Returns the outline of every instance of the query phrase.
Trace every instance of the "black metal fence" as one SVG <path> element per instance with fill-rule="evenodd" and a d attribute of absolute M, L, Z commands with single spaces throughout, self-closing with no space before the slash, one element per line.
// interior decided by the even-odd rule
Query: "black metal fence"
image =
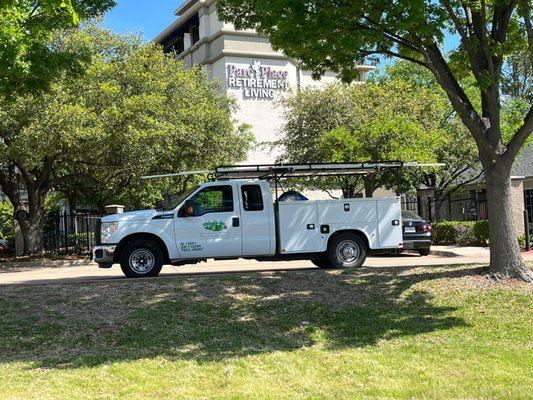
<path fill-rule="evenodd" d="M 431 197 L 424 198 L 408 197 L 402 199 L 402 209 L 414 211 L 429 222 L 452 221 L 472 221 L 485 220 L 488 218 L 487 211 L 487 204 L 485 196 L 477 195 L 475 196 L 452 199 L 451 198 L 439 199 L 435 199 Z"/>
<path fill-rule="evenodd" d="M 65 212 L 49 215 L 46 218 L 44 228 L 44 248 L 46 252 L 50 254 L 61 255 L 71 254 L 82 255 L 90 254 L 92 248 L 95 244 L 95 235 L 96 223 L 101 215 L 82 212 L 72 214 Z"/>

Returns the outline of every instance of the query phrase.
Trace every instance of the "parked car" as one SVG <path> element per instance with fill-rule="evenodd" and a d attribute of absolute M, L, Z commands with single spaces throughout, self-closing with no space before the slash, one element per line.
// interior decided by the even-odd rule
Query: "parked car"
<path fill-rule="evenodd" d="M 413 211 L 409 210 L 402 210 L 403 232 L 403 249 L 418 251 L 421 256 L 429 255 L 432 242 L 432 227 L 430 223 L 425 220 Z"/>

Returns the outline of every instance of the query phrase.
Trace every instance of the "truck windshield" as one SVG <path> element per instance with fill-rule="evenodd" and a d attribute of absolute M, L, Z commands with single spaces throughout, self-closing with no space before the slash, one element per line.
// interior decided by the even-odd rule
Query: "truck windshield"
<path fill-rule="evenodd" d="M 199 185 L 196 185 L 181 195 L 174 201 L 170 203 L 167 207 L 165 207 L 164 211 L 171 211 L 175 209 L 184 199 L 199 188 Z"/>

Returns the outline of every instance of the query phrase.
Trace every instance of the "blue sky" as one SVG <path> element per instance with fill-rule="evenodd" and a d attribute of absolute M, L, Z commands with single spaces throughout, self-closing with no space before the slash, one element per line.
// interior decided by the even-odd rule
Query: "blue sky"
<path fill-rule="evenodd" d="M 142 33 L 147 41 L 155 37 L 176 19 L 174 12 L 184 0 L 117 0 L 117 6 L 106 14 L 104 18 L 104 25 L 114 31 L 125 33 L 127 32 Z"/>
<path fill-rule="evenodd" d="M 154 38 L 177 18 L 173 13 L 185 0 L 117 0 L 117 6 L 106 14 L 104 18 L 104 25 L 114 31 L 125 33 L 131 32 L 143 34 L 144 38 L 148 41 Z M 448 50 L 458 45 L 458 38 L 453 36 L 447 35 L 445 42 L 445 49 Z M 397 59 L 382 59 L 380 67 L 382 67 L 395 61 Z"/>

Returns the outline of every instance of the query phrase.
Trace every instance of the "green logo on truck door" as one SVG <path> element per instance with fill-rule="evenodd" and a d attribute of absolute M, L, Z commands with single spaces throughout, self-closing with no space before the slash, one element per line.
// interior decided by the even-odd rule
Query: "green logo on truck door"
<path fill-rule="evenodd" d="M 223 231 L 221 230 L 227 229 L 227 225 L 224 222 L 220 221 L 210 221 L 203 223 L 204 230 L 210 230 L 216 232 Z"/>

